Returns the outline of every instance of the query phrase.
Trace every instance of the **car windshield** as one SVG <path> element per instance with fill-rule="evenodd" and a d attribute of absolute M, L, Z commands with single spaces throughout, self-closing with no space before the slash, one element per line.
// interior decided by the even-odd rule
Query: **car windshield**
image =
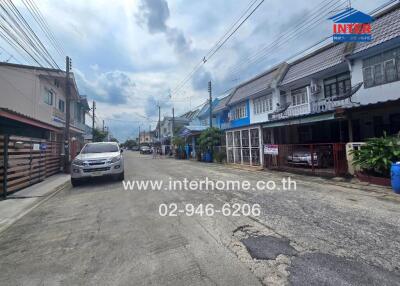
<path fill-rule="evenodd" d="M 118 152 L 118 147 L 116 144 L 112 144 L 103 143 L 99 144 L 87 144 L 83 149 L 81 153 L 85 154 L 90 153 L 99 153 L 114 152 Z"/>

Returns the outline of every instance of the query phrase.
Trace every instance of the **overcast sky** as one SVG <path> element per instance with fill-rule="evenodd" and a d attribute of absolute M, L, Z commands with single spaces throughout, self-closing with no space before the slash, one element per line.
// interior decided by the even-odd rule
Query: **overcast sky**
<path fill-rule="evenodd" d="M 73 71 L 76 76 L 80 93 L 87 96 L 89 100 L 96 100 L 100 124 L 102 118 L 119 140 L 136 137 L 139 125 L 144 129 L 154 128 L 158 117 L 157 103 L 161 104 L 161 115 L 170 115 L 174 105 L 177 116 L 204 102 L 207 97 L 207 81 L 212 79 L 216 96 L 254 75 L 288 58 L 331 33 L 331 24 L 330 20 L 325 20 L 308 32 L 284 45 L 265 54 L 263 58 L 250 65 L 245 65 L 247 59 L 260 49 L 275 40 L 284 32 L 311 17 L 310 12 L 321 2 L 328 3 L 336 1 L 310 0 L 306 1 L 284 0 L 266 0 L 253 15 L 235 34 L 218 53 L 201 68 L 178 94 L 169 95 L 176 86 L 193 68 L 249 5 L 250 0 L 101 0 L 86 1 L 66 0 L 41 0 L 36 2 L 50 25 L 54 33 L 73 60 Z M 352 1 L 353 7 L 367 13 L 386 1 L 382 0 Z M 338 12 L 332 10 L 331 15 Z"/>

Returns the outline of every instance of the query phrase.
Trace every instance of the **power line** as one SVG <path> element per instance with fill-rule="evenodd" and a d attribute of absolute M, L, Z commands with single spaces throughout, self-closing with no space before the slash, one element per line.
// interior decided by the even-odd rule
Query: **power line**
<path fill-rule="evenodd" d="M 23 3 L 40 28 L 58 53 L 61 57 L 66 54 L 63 49 L 62 46 L 56 38 L 50 28 L 47 22 L 43 16 L 39 8 L 35 3 L 34 1 L 28 0 L 22 0 Z"/>
<path fill-rule="evenodd" d="M 249 57 L 244 61 L 240 62 L 231 68 L 232 77 L 248 66 L 257 62 L 266 57 L 271 55 L 271 53 L 276 52 L 278 48 L 288 44 L 291 41 L 301 36 L 304 32 L 308 32 L 313 28 L 317 27 L 320 22 L 326 19 L 327 16 L 331 13 L 332 9 L 344 8 L 345 3 L 338 1 L 328 1 L 324 0 L 314 8 L 310 15 L 311 17 L 304 21 L 302 21 L 293 25 L 294 29 L 290 28 L 276 39 Z"/>
<path fill-rule="evenodd" d="M 12 0 L 0 0 L 0 17 L 2 20 L 0 27 L 4 33 L 2 37 L 5 38 L 4 34 L 7 35 L 7 42 L 9 45 L 11 40 L 14 44 L 13 47 L 18 46 L 17 50 L 20 50 L 27 54 L 33 61 L 41 67 L 48 66 L 54 69 L 60 69 L 56 62 L 52 56 L 38 36 L 15 5 Z"/>
<path fill-rule="evenodd" d="M 234 23 L 233 27 L 236 26 L 234 30 L 230 32 L 228 36 L 221 42 L 221 39 L 219 40 L 220 44 L 219 43 L 215 49 L 215 45 L 213 45 L 212 51 L 207 53 L 208 57 L 203 57 L 203 58 L 193 69 L 189 74 L 190 75 L 186 76 L 182 82 L 178 84 L 178 86 L 173 89 L 173 93 L 178 93 L 186 84 L 200 67 L 206 63 L 210 58 L 215 55 L 218 51 L 233 35 L 255 12 L 261 5 L 265 0 L 261 0 L 261 2 L 254 8 L 251 11 L 243 20 L 241 20 L 247 13 L 250 9 L 247 9 L 246 10 L 240 18 Z M 254 3 L 250 3 L 250 8 L 254 5 Z M 232 30 L 232 27 L 228 30 Z M 236 24 L 240 22 L 238 25 Z"/>

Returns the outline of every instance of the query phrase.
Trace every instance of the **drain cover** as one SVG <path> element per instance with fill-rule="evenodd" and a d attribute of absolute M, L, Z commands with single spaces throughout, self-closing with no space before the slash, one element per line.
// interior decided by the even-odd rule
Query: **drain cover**
<path fill-rule="evenodd" d="M 251 237 L 241 240 L 241 241 L 246 247 L 248 251 L 252 258 L 263 260 L 268 260 L 275 259 L 278 255 L 282 254 L 290 256 L 297 254 L 297 251 L 289 244 L 289 240 L 284 238 L 279 238 L 271 236 L 260 236 L 256 237 Z"/>

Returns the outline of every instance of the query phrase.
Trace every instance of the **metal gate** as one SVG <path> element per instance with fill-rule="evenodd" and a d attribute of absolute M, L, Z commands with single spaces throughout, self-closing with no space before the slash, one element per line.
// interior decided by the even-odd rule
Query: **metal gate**
<path fill-rule="evenodd" d="M 16 191 L 41 181 L 50 176 L 60 171 L 61 161 L 61 142 L 50 141 L 42 139 L 5 135 L 0 135 L 0 192 L 4 197 L 8 193 Z"/>
<path fill-rule="evenodd" d="M 325 144 L 282 144 L 278 145 L 278 155 L 265 155 L 265 167 L 271 169 L 275 169 L 293 172 L 302 173 L 325 176 L 345 176 L 348 172 L 348 168 L 346 156 L 345 143 L 327 143 Z"/>

